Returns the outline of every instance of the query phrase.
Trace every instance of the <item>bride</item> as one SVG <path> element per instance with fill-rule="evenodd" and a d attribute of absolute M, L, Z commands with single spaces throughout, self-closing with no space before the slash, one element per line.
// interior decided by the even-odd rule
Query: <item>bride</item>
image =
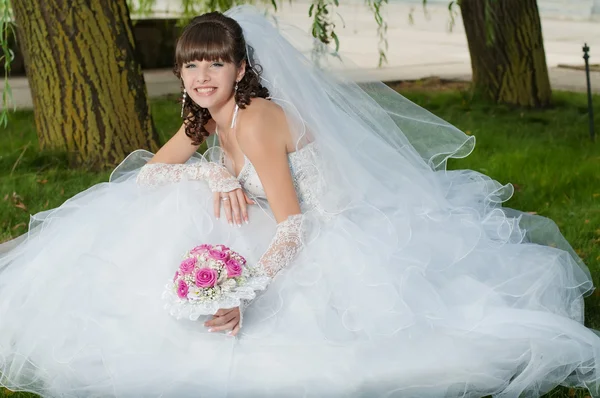
<path fill-rule="evenodd" d="M 501 207 L 513 190 L 471 170 L 446 171 L 447 159 L 467 156 L 474 147 L 473 139 L 379 83 L 357 85 L 328 70 L 345 67 L 345 61 L 294 29 L 269 20 L 251 7 L 240 7 L 223 14 L 212 13 L 193 18 L 177 42 L 175 71 L 183 86 L 182 128 L 155 154 L 136 150 L 115 169 L 109 182 L 89 188 L 57 208 L 32 217 L 29 233 L 0 246 L 0 385 L 49 397 L 143 396 L 260 397 L 422 397 L 539 396 L 558 385 L 583 386 L 599 397 L 600 338 L 583 325 L 583 297 L 594 289 L 589 272 L 550 220 Z M 173 308 L 161 298 L 185 251 L 201 243 L 226 244 L 268 275 L 266 289 L 202 317 Z M 210 147 L 203 157 L 196 152 L 205 140 Z"/>

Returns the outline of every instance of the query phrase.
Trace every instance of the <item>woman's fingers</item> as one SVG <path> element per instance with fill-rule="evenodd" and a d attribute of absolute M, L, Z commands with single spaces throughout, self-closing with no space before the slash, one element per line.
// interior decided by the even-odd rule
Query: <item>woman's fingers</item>
<path fill-rule="evenodd" d="M 221 206 L 223 206 L 223 210 L 228 223 L 231 225 L 241 226 L 243 222 L 247 223 L 249 222 L 248 211 L 248 204 L 255 204 L 242 189 L 238 189 L 228 192 L 215 193 L 213 197 L 213 205 L 215 217 L 219 219 L 221 215 Z"/>
<path fill-rule="evenodd" d="M 221 309 L 217 311 L 212 319 L 204 323 L 204 326 L 209 328 L 208 331 L 211 332 L 215 332 L 224 331 L 228 330 L 230 335 L 234 336 L 238 333 L 240 329 L 239 325 L 241 313 L 239 307 L 228 309 Z"/>
<path fill-rule="evenodd" d="M 232 209 L 231 207 L 229 195 L 226 193 L 222 193 L 220 198 L 226 217 L 227 220 L 230 226 L 231 225 L 233 224 L 232 215 Z"/>
<path fill-rule="evenodd" d="M 234 222 L 236 226 L 241 227 L 242 223 L 240 204 L 238 201 L 237 195 L 235 191 L 233 191 L 228 193 L 229 201 L 231 205 L 231 207 L 233 218 L 233 222 Z"/>
<path fill-rule="evenodd" d="M 257 204 L 251 199 L 250 199 L 246 192 L 243 192 L 245 200 L 246 203 L 249 204 Z"/>
<path fill-rule="evenodd" d="M 230 336 L 236 336 L 240 330 L 240 327 L 239 320 L 236 326 L 235 326 L 230 334 L 232 335 Z"/>
<path fill-rule="evenodd" d="M 222 316 L 227 314 L 235 310 L 237 308 L 233 307 L 235 308 L 221 309 L 220 309 L 213 315 L 216 316 Z"/>
<path fill-rule="evenodd" d="M 242 222 L 248 223 L 248 218 L 247 205 L 246 201 L 245 194 L 241 189 L 238 189 L 234 191 L 236 195 L 237 199 L 240 209 Z"/>
<path fill-rule="evenodd" d="M 215 332 L 224 331 L 228 330 L 231 331 L 239 325 L 239 317 L 237 317 L 232 320 L 226 324 L 219 326 L 211 327 L 208 332 Z M 233 332 L 230 333 L 233 335 Z"/>
<path fill-rule="evenodd" d="M 205 327 L 210 327 L 211 331 L 218 327 L 221 327 L 230 323 L 231 321 L 239 318 L 239 312 L 233 311 L 223 316 L 221 316 L 215 317 L 209 321 L 205 322 Z"/>

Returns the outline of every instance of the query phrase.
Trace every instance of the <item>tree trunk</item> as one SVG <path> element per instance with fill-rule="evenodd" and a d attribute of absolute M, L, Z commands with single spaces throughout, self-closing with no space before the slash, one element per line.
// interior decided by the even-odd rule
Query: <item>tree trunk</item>
<path fill-rule="evenodd" d="M 66 151 L 72 164 L 98 169 L 114 165 L 122 160 L 131 151 L 140 148 L 157 150 L 157 135 L 151 118 L 145 83 L 140 65 L 135 58 L 134 38 L 126 0 L 14 0 L 12 4 L 25 61 L 27 75 L 32 93 L 36 126 L 41 149 Z"/>
<path fill-rule="evenodd" d="M 468 41 L 472 67 L 474 89 L 495 102 L 531 107 L 543 107 L 549 105 L 551 98 L 551 90 L 543 42 L 541 23 L 536 0 L 461 0 L 460 5 L 462 17 Z"/>

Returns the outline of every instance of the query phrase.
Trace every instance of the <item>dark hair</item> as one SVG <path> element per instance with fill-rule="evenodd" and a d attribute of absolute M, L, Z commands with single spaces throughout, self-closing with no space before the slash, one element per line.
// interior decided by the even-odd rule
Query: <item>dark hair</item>
<path fill-rule="evenodd" d="M 239 67 L 246 59 L 245 75 L 238 84 L 238 89 L 235 95 L 235 102 L 242 110 L 256 97 L 265 98 L 269 97 L 268 89 L 262 86 L 260 82 L 261 67 L 247 61 L 247 47 L 241 26 L 233 19 L 218 12 L 211 12 L 194 18 L 184 29 L 177 43 L 175 54 L 175 61 L 174 74 L 181 80 L 181 68 L 185 63 L 193 61 L 218 61 L 232 63 Z M 194 146 L 202 143 L 209 134 L 205 127 L 211 116 L 209 110 L 199 106 L 188 97 L 183 104 L 185 131 L 186 135 L 192 139 Z"/>

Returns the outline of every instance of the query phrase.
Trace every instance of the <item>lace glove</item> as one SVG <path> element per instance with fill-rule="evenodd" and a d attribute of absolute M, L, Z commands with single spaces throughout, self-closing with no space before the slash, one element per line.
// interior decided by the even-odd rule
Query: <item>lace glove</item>
<path fill-rule="evenodd" d="M 302 247 L 302 226 L 303 214 L 291 215 L 284 221 L 278 224 L 276 230 L 275 234 L 269 246 L 257 263 L 258 268 L 267 276 L 272 280 L 278 272 L 289 265 L 295 258 Z M 251 301 L 247 300 L 243 300 L 240 306 L 240 318 L 239 327 L 242 328 L 243 314 L 247 307 L 250 305 Z"/>
<path fill-rule="evenodd" d="M 229 171 L 224 167 L 215 163 L 207 162 L 200 162 L 191 164 L 171 164 L 157 163 L 147 164 L 142 167 L 137 177 L 137 183 L 140 185 L 149 186 L 162 185 L 183 180 L 200 180 L 207 181 L 212 192 L 229 192 L 241 188 L 239 181 L 229 173 Z"/>

